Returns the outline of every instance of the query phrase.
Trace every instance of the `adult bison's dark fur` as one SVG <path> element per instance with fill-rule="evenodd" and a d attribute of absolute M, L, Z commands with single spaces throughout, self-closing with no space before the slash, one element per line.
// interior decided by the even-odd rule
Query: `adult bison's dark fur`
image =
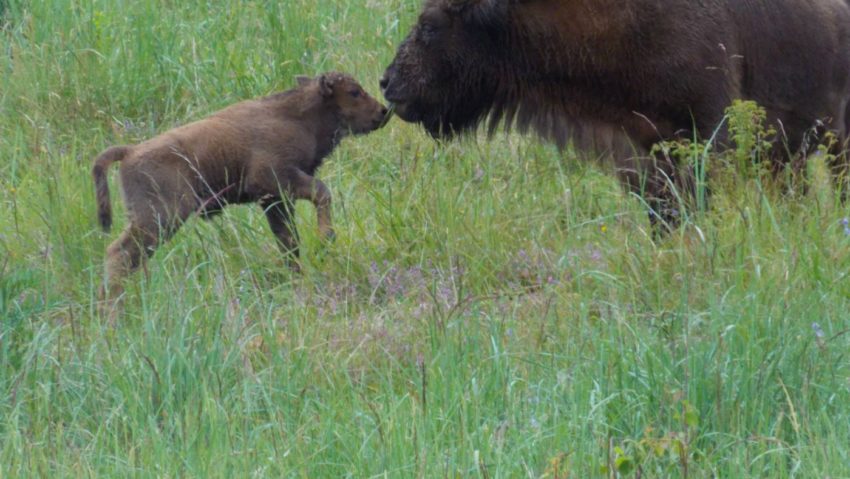
<path fill-rule="evenodd" d="M 752 99 L 764 107 L 785 144 L 774 150 L 798 152 L 805 147 L 807 134 L 817 124 L 836 133 L 842 144 L 847 135 L 850 116 L 850 6 L 843 0 L 427 0 L 418 21 L 401 46 L 381 82 L 382 91 L 403 120 L 421 123 L 434 137 L 445 137 L 474 128 L 487 119 L 491 131 L 501 123 L 524 132 L 531 129 L 562 146 L 572 141 L 581 148 L 604 149 L 614 157 L 619 176 L 632 191 L 641 192 L 662 215 L 671 199 L 668 178 L 679 184 L 686 175 L 666 159 L 648 154 L 658 140 L 697 135 L 708 139 L 723 121 L 724 111 L 735 98 Z M 721 127 L 717 140 L 723 146 L 727 134 Z"/>

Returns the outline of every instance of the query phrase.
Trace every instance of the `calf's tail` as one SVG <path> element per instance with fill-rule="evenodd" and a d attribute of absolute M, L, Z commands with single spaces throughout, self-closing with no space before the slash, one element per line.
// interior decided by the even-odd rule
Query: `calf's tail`
<path fill-rule="evenodd" d="M 108 232 L 112 224 L 112 214 L 109 188 L 106 174 L 109 167 L 112 163 L 123 160 L 130 151 L 130 147 L 124 146 L 114 146 L 107 149 L 98 156 L 94 162 L 92 170 L 92 174 L 95 186 L 98 217 L 99 222 L 104 231 Z"/>

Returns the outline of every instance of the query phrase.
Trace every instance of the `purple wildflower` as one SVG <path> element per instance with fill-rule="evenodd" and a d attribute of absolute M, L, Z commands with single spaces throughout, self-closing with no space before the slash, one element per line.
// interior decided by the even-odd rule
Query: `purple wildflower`
<path fill-rule="evenodd" d="M 481 180 L 484 176 L 485 173 L 483 169 L 479 166 L 477 166 L 476 169 L 474 176 L 473 181 L 477 182 Z"/>
<path fill-rule="evenodd" d="M 826 335 L 825 333 L 818 323 L 814 322 L 812 324 L 812 328 L 815 334 L 816 343 L 821 350 L 824 350 L 826 346 L 826 341 L 825 339 Z"/>
<path fill-rule="evenodd" d="M 819 324 L 815 322 L 813 322 L 811 326 L 817 338 L 822 339 L 826 336 L 823 330 Z"/>
<path fill-rule="evenodd" d="M 595 262 L 601 262 L 603 259 L 603 254 L 601 250 L 597 248 L 591 248 L 590 257 L 590 259 L 594 261 Z"/>

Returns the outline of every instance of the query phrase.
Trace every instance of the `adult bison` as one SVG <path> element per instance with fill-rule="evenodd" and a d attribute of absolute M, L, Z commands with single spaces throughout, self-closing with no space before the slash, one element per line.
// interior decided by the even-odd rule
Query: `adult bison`
<path fill-rule="evenodd" d="M 850 114 L 850 4 L 845 0 L 426 0 L 422 13 L 380 82 L 384 94 L 402 120 L 421 123 L 433 137 L 448 137 L 487 122 L 491 131 L 501 124 L 534 131 L 562 146 L 571 141 L 582 149 L 603 149 L 615 158 L 617 174 L 628 188 L 645 196 L 659 217 L 673 218 L 671 184 L 684 187 L 686 171 L 650 150 L 658 141 L 696 134 L 707 139 L 723 121 L 724 111 L 734 99 L 752 99 L 764 107 L 786 146 L 774 150 L 798 153 L 809 144 L 807 132 L 831 130 L 843 141 L 848 133 Z M 723 146 L 727 133 L 720 128 L 717 140 Z M 787 162 L 788 154 L 774 161 Z"/>

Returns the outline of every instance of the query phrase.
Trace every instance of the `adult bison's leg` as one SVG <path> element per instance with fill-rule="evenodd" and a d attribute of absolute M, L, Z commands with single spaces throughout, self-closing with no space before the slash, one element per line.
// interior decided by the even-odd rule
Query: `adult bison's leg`
<path fill-rule="evenodd" d="M 685 171 L 678 171 L 670 158 L 661 154 L 651 154 L 619 159 L 617 163 L 617 176 L 627 190 L 643 199 L 649 208 L 648 214 L 655 233 L 660 234 L 678 227 L 681 220 L 681 208 L 691 203 L 694 196 L 693 182 L 689 180 L 690 175 Z"/>
<path fill-rule="evenodd" d="M 831 145 L 830 152 L 830 161 L 829 166 L 833 181 L 833 184 L 840 196 L 841 202 L 846 202 L 850 185 L 850 154 L 850 137 L 850 101 L 848 101 L 842 109 L 841 114 L 837 118 L 832 130 L 836 136 L 836 141 Z"/>
<path fill-rule="evenodd" d="M 842 202 L 846 200 L 848 193 L 848 174 L 850 174 L 850 158 L 848 154 L 848 135 L 847 110 L 850 106 L 843 103 L 829 116 L 814 120 L 788 114 L 778 113 L 768 110 L 768 123 L 779 126 L 778 138 L 768 155 L 773 175 L 778 178 L 787 174 L 791 181 L 788 186 L 793 195 L 806 195 L 812 186 L 806 180 L 808 159 L 824 157 L 834 187 Z M 800 132 L 797 136 L 787 136 L 786 131 Z"/>
<path fill-rule="evenodd" d="M 838 194 L 841 202 L 846 202 L 848 197 L 848 188 L 850 188 L 850 178 L 847 177 L 850 175 L 850 152 L 848 152 L 848 145 L 846 140 L 842 140 L 835 143 L 831 148 L 828 167 L 831 175 L 833 186 Z"/>

